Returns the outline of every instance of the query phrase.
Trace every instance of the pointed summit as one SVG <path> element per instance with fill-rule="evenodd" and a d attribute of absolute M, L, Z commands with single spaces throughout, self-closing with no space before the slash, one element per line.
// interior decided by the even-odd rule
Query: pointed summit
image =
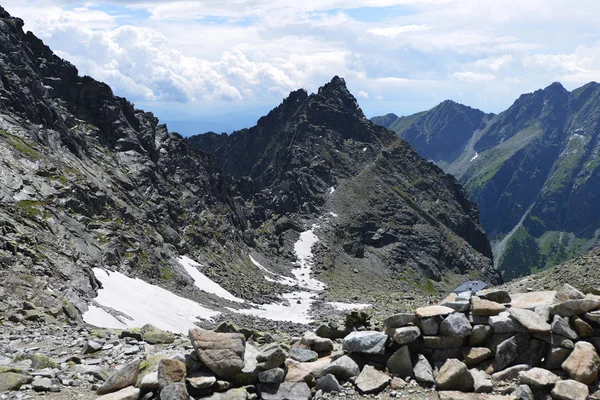
<path fill-rule="evenodd" d="M 344 79 L 336 75 L 332 79 L 330 82 L 319 88 L 318 92 L 314 97 L 314 101 L 324 105 L 329 109 L 334 109 L 342 113 L 355 118 L 361 119 L 365 118 L 364 114 L 358 103 L 357 99 L 351 94 L 347 87 Z"/>

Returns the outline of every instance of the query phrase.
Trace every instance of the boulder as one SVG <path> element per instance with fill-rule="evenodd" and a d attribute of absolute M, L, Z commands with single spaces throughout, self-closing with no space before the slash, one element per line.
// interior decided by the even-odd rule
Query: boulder
<path fill-rule="evenodd" d="M 282 383 L 285 378 L 285 371 L 281 368 L 272 368 L 274 369 L 267 370 L 259 373 L 258 378 L 259 382 L 269 384 L 275 384 Z"/>
<path fill-rule="evenodd" d="M 415 313 L 417 318 L 421 319 L 430 317 L 439 316 L 445 316 L 454 313 L 455 311 L 454 309 L 443 306 L 435 305 L 433 306 L 429 306 L 417 308 Z"/>
<path fill-rule="evenodd" d="M 514 318 L 513 318 L 509 312 L 502 312 L 496 316 L 489 317 L 489 323 L 493 330 L 496 334 L 501 333 L 510 333 L 527 332 L 528 330 L 519 322 Z"/>
<path fill-rule="evenodd" d="M 385 352 L 385 348 L 388 336 L 383 333 L 376 331 L 354 331 L 344 338 L 343 346 L 343 350 L 349 353 L 379 354 L 383 354 Z"/>
<path fill-rule="evenodd" d="M 587 400 L 589 395 L 589 391 L 588 386 L 582 383 L 578 382 L 574 380 L 566 380 L 557 382 L 553 389 L 551 393 L 553 399 L 558 400 Z"/>
<path fill-rule="evenodd" d="M 598 376 L 598 370 L 600 366 L 600 358 L 592 344 L 585 342 L 577 342 L 573 351 L 561 366 L 564 371 L 573 379 L 588 385 L 594 383 Z"/>
<path fill-rule="evenodd" d="M 503 341 L 497 346 L 496 351 L 494 363 L 494 368 L 497 372 L 504 369 L 509 365 L 517 358 L 519 349 L 519 342 L 517 336 L 515 335 Z"/>
<path fill-rule="evenodd" d="M 472 315 L 477 316 L 492 316 L 497 315 L 506 310 L 506 308 L 504 305 L 491 301 L 482 299 L 474 295 L 471 302 L 471 309 Z"/>
<path fill-rule="evenodd" d="M 262 370 L 269 370 L 278 367 L 284 363 L 287 358 L 287 352 L 282 348 L 278 345 L 275 345 L 266 349 L 257 355 L 256 359 L 257 361 L 257 367 Z"/>
<path fill-rule="evenodd" d="M 327 366 L 323 369 L 323 374 L 332 374 L 338 379 L 342 381 L 346 381 L 353 377 L 360 375 L 360 369 L 357 363 L 351 358 L 345 355 L 344 355 Z"/>
<path fill-rule="evenodd" d="M 290 359 L 286 360 L 287 374 L 285 380 L 287 382 L 303 382 L 312 383 L 317 379 L 323 376 L 325 368 L 330 365 L 331 361 L 330 357 L 324 357 L 314 362 L 306 363 L 299 363 Z"/>
<path fill-rule="evenodd" d="M 476 296 L 482 299 L 491 301 L 502 304 L 509 303 L 511 302 L 511 297 L 507 291 L 499 289 L 484 289 L 476 293 Z"/>
<path fill-rule="evenodd" d="M 412 375 L 413 371 L 410 354 L 408 346 L 404 346 L 399 349 L 388 359 L 387 364 L 390 374 L 404 378 Z"/>
<path fill-rule="evenodd" d="M 178 383 L 173 383 L 166 386 L 160 391 L 159 400 L 189 400 L 189 396 L 188 392 L 184 383 L 176 382 Z"/>
<path fill-rule="evenodd" d="M 586 298 L 584 294 L 569 284 L 565 283 L 556 293 L 556 298 L 560 301 L 583 299 Z"/>
<path fill-rule="evenodd" d="M 513 308 L 509 308 L 508 311 L 510 315 L 514 318 L 523 326 L 530 332 L 539 333 L 549 333 L 551 330 L 551 325 L 546 322 L 540 315 L 532 311 L 524 309 Z"/>
<path fill-rule="evenodd" d="M 245 336 L 240 333 L 219 333 L 196 328 L 189 331 L 189 338 L 200 360 L 218 377 L 227 380 L 231 379 L 244 368 L 245 340 Z"/>
<path fill-rule="evenodd" d="M 483 371 L 476 369 L 472 369 L 469 371 L 473 379 L 473 390 L 477 393 L 491 393 L 493 389 L 492 381 L 490 376 Z"/>
<path fill-rule="evenodd" d="M 158 384 L 160 389 L 161 389 L 173 383 L 184 382 L 187 374 L 186 367 L 185 363 L 177 360 L 171 359 L 162 359 L 159 363 L 157 374 Z"/>
<path fill-rule="evenodd" d="M 532 389 L 537 390 L 543 390 L 548 389 L 554 386 L 560 379 L 557 375 L 545 369 L 535 367 L 528 371 L 519 372 L 519 380 L 521 384 L 529 385 Z"/>
<path fill-rule="evenodd" d="M 52 380 L 48 378 L 39 376 L 36 376 L 31 383 L 32 389 L 37 392 L 45 392 L 50 391 L 53 385 Z"/>
<path fill-rule="evenodd" d="M 325 393 L 336 392 L 341 392 L 341 387 L 338 381 L 335 376 L 331 374 L 328 374 L 317 380 L 315 387 L 316 392 L 320 390 Z"/>
<path fill-rule="evenodd" d="M 474 380 L 466 365 L 462 362 L 456 359 L 448 359 L 440 369 L 435 376 L 435 385 L 437 390 L 454 390 L 466 392 L 473 391 L 474 385 Z"/>
<path fill-rule="evenodd" d="M 195 371 L 186 378 L 186 382 L 192 390 L 198 391 L 212 387 L 216 384 L 217 380 L 215 376 L 211 372 L 207 371 Z"/>
<path fill-rule="evenodd" d="M 89 340 L 86 344 L 83 350 L 83 354 L 90 354 L 95 353 L 99 351 L 103 348 L 103 344 L 94 340 Z"/>
<path fill-rule="evenodd" d="M 535 400 L 535 396 L 532 390 L 529 386 L 525 385 L 520 385 L 518 388 L 511 393 L 513 397 L 517 399 L 515 400 Z"/>
<path fill-rule="evenodd" d="M 514 380 L 518 378 L 520 372 L 529 370 L 532 366 L 524 364 L 520 364 L 504 369 L 506 370 L 498 371 L 491 375 L 492 380 L 495 382 L 501 382 Z"/>
<path fill-rule="evenodd" d="M 494 334 L 493 328 L 488 325 L 474 325 L 471 334 L 469 338 L 469 346 L 474 346 L 472 347 L 480 346 L 486 343 L 490 337 Z"/>
<path fill-rule="evenodd" d="M 530 310 L 534 311 L 536 307 L 550 305 L 557 303 L 556 295 L 556 291 L 535 291 L 537 292 L 519 293 L 515 293 L 511 294 L 512 301 L 511 302 L 511 308 L 521 308 Z"/>
<path fill-rule="evenodd" d="M 138 386 L 142 391 L 147 392 L 152 391 L 156 391 L 159 389 L 158 378 L 158 371 L 154 371 L 149 373 L 142 378 Z"/>
<path fill-rule="evenodd" d="M 573 350 L 567 348 L 555 346 L 551 346 L 548 350 L 545 358 L 545 362 L 544 366 L 548 369 L 557 369 L 561 368 L 562 363 L 566 360 Z"/>
<path fill-rule="evenodd" d="M 558 315 L 562 317 L 570 317 L 588 312 L 600 308 L 600 301 L 595 299 L 587 298 L 582 299 L 568 300 L 561 303 L 554 305 L 551 309 L 551 315 Z"/>
<path fill-rule="evenodd" d="M 578 338 L 577 334 L 570 326 L 568 320 L 558 315 L 554 315 L 552 322 L 551 327 L 552 332 L 572 340 L 576 340 Z"/>
<path fill-rule="evenodd" d="M 572 316 L 570 320 L 572 326 L 577 335 L 581 338 L 585 338 L 594 336 L 594 329 L 586 322 L 577 316 Z"/>
<path fill-rule="evenodd" d="M 318 359 L 318 355 L 315 351 L 299 348 L 293 347 L 290 349 L 289 356 L 294 360 L 300 362 L 309 362 L 314 361 Z"/>
<path fill-rule="evenodd" d="M 175 339 L 174 335 L 170 333 L 157 328 L 150 324 L 146 324 L 140 329 L 140 333 L 144 341 L 150 344 L 169 344 L 173 343 Z"/>
<path fill-rule="evenodd" d="M 415 322 L 416 318 L 415 313 L 399 313 L 388 317 L 382 322 L 386 328 L 396 328 L 403 327 Z"/>
<path fill-rule="evenodd" d="M 425 318 L 418 320 L 418 326 L 423 335 L 426 335 L 430 336 L 434 335 L 438 335 L 440 325 L 443 319 L 441 316 L 435 316 L 437 317 Z"/>
<path fill-rule="evenodd" d="M 395 342 L 401 345 L 405 345 L 414 341 L 422 334 L 418 327 L 414 326 L 405 326 L 407 327 L 396 328 L 392 337 Z"/>
<path fill-rule="evenodd" d="M 129 386 L 118 391 L 100 396 L 96 400 L 139 400 L 141 390 L 132 386 Z"/>
<path fill-rule="evenodd" d="M 370 365 L 366 365 L 363 369 L 359 376 L 355 379 L 355 384 L 359 391 L 364 394 L 376 394 L 380 392 L 386 388 L 392 379 L 387 375 Z"/>
<path fill-rule="evenodd" d="M 600 325 L 600 311 L 592 311 L 583 314 L 583 318 L 586 320 Z"/>
<path fill-rule="evenodd" d="M 280 384 L 263 384 L 259 385 L 259 392 L 262 400 L 310 400 L 312 397 L 310 387 L 304 382 L 284 382 Z"/>
<path fill-rule="evenodd" d="M 306 332 L 301 339 L 301 344 L 308 346 L 312 350 L 318 353 L 323 353 L 328 354 L 332 352 L 334 347 L 334 342 L 330 339 L 321 337 L 312 332 Z"/>
<path fill-rule="evenodd" d="M 419 383 L 427 385 L 434 385 L 435 381 L 432 367 L 426 357 L 420 354 L 419 353 L 418 359 L 413 369 L 413 371 L 415 378 Z"/>
<path fill-rule="evenodd" d="M 470 335 L 472 330 L 472 327 L 469 321 L 465 315 L 461 313 L 456 313 L 448 316 L 440 325 L 439 334 L 443 336 L 461 337 L 462 338 L 466 337 Z"/>
<path fill-rule="evenodd" d="M 485 347 L 474 347 L 470 348 L 463 348 L 463 357 L 466 364 L 469 368 L 471 368 L 492 357 L 492 351 Z"/>
<path fill-rule="evenodd" d="M 335 340 L 336 339 L 340 339 L 346 336 L 348 332 L 347 331 L 346 327 L 339 323 L 335 322 L 330 322 L 327 324 L 323 324 L 318 327 L 315 332 L 317 336 L 324 338 Z"/>
<path fill-rule="evenodd" d="M 139 372 L 140 360 L 136 360 L 125 365 L 112 374 L 97 391 L 97 395 L 101 395 L 114 392 L 127 387 L 136 385 Z"/>

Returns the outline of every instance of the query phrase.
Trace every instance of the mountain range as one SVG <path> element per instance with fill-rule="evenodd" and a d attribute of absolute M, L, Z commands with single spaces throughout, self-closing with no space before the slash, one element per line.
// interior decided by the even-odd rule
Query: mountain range
<path fill-rule="evenodd" d="M 544 89 L 521 95 L 507 110 L 496 115 L 489 114 L 448 100 L 427 111 L 404 117 L 398 117 L 393 114 L 374 118 L 374 121 L 392 130 L 412 144 L 419 154 L 455 176 L 464 186 L 472 200 L 479 205 L 482 224 L 493 246 L 496 265 L 506 281 L 551 267 L 599 245 L 600 211 L 596 205 L 600 194 L 600 112 L 600 84 L 593 82 L 570 92 L 559 83 L 554 83 Z"/>
<path fill-rule="evenodd" d="M 137 319 L 119 307 L 134 301 L 125 297 L 114 305 L 115 296 L 142 295 L 114 289 L 108 298 L 102 295 L 116 282 L 145 287 L 153 293 L 171 293 L 209 308 L 212 314 L 237 315 L 239 309 L 286 302 L 282 297 L 304 285 L 323 301 L 396 301 L 410 308 L 407 299 L 442 294 L 467 279 L 482 279 L 494 284 L 502 281 L 492 264 L 492 251 L 479 221 L 479 211 L 455 178 L 420 157 L 404 139 L 367 119 L 339 76 L 312 94 L 297 89 L 253 127 L 229 135 L 206 134 L 187 139 L 170 132 L 153 114 L 135 108 L 127 99 L 116 96 L 108 85 L 78 74 L 76 67 L 57 56 L 32 33 L 23 31 L 23 22 L 0 9 L 0 233 L 1 311 L 15 310 L 25 300 L 64 312 L 64 316 L 80 322 L 86 312 L 123 324 Z"/>

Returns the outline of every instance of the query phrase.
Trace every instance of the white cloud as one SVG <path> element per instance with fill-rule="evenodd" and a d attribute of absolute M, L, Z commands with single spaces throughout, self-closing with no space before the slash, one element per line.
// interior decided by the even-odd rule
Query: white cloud
<path fill-rule="evenodd" d="M 369 94 L 366 92 L 362 90 L 360 90 L 357 94 L 358 97 L 362 99 L 369 99 Z"/>
<path fill-rule="evenodd" d="M 452 74 L 453 77 L 462 81 L 469 82 L 477 82 L 490 81 L 496 79 L 495 75 L 487 73 L 478 73 L 471 71 L 465 71 L 463 72 L 456 72 Z"/>
<path fill-rule="evenodd" d="M 391 38 L 395 38 L 403 34 L 413 32 L 417 32 L 429 30 L 432 27 L 425 25 L 404 25 L 402 26 L 397 26 L 381 28 L 373 28 L 368 30 L 368 32 L 374 35 L 379 36 L 383 36 Z"/>

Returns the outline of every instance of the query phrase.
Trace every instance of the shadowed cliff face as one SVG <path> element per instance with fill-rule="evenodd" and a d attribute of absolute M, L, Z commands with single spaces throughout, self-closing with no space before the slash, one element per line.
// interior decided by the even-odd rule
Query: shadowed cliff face
<path fill-rule="evenodd" d="M 506 279 L 526 275 L 535 270 L 555 265 L 597 245 L 600 216 L 598 208 L 593 206 L 600 194 L 598 153 L 600 148 L 599 128 L 600 84 L 590 83 L 569 93 L 557 82 L 542 90 L 523 95 L 507 110 L 497 115 L 473 119 L 480 122 L 467 126 L 463 124 L 471 109 L 462 105 L 452 108 L 439 106 L 427 112 L 401 118 L 394 123 L 398 134 L 417 146 L 422 155 L 426 154 L 448 172 L 453 173 L 465 186 L 472 200 L 479 205 L 482 224 L 494 246 L 497 265 Z M 442 137 L 453 142 L 446 152 L 438 153 Z M 424 131 L 430 140 L 423 145 Z M 431 124 L 425 129 L 431 121 L 442 121 L 444 124 Z M 422 134 L 415 136 L 408 133 L 416 131 Z"/>

